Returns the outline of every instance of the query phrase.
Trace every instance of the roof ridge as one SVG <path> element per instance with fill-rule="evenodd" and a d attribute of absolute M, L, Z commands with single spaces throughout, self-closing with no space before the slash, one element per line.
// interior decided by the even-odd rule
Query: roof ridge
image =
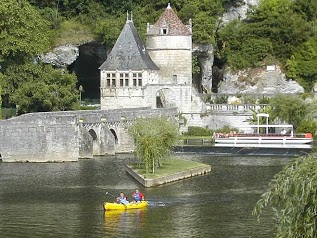
<path fill-rule="evenodd" d="M 191 30 L 184 24 L 183 23 L 172 8 L 169 2 L 167 7 L 156 22 L 152 27 L 152 31 L 150 28 L 149 34 L 160 34 L 160 30 L 159 29 L 163 28 L 167 28 L 166 36 L 167 35 L 191 35 Z"/>
<path fill-rule="evenodd" d="M 99 69 L 104 70 L 137 70 L 148 69 L 157 70 L 159 69 L 150 57 L 132 21 L 128 20 L 122 30 L 115 44 L 107 58 L 107 60 L 101 65 Z"/>

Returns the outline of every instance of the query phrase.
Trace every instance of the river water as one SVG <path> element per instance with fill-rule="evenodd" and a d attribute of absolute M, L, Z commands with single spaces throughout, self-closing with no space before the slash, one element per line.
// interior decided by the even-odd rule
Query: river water
<path fill-rule="evenodd" d="M 293 158 L 288 157 L 260 156 L 229 156 L 193 154 L 177 154 L 182 158 L 201 162 L 212 165 L 212 172 L 206 175 L 195 177 L 153 188 L 144 189 L 131 177 L 124 170 L 125 165 L 134 160 L 133 155 L 120 155 L 83 160 L 78 162 L 66 163 L 0 163 L 0 237 L 20 237 L 169 237 L 218 237 L 222 238 L 255 237 L 260 238 L 264 237 L 273 238 L 275 224 L 271 212 L 264 212 L 259 224 L 251 213 L 256 202 L 267 187 L 269 182 L 280 169 Z M 130 195 L 136 187 L 140 189 L 151 202 L 151 206 L 146 209 L 123 212 L 104 212 L 102 206 L 104 201 L 113 201 L 113 197 L 106 195 L 106 191 L 116 195 L 122 191 Z"/>

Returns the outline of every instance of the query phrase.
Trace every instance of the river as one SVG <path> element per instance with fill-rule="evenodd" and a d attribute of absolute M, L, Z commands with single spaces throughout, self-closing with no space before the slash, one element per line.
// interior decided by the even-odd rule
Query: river
<path fill-rule="evenodd" d="M 264 212 L 259 224 L 251 213 L 256 202 L 267 187 L 269 182 L 291 158 L 274 156 L 243 156 L 188 154 L 177 154 L 185 159 L 203 162 L 212 166 L 212 172 L 206 175 L 195 177 L 153 188 L 144 189 L 131 177 L 124 170 L 125 165 L 134 160 L 133 155 L 121 155 L 100 157 L 68 163 L 0 163 L 0 236 L 12 238 L 21 237 L 163 237 L 203 237 L 236 238 L 241 237 L 272 238 L 274 234 L 274 227 L 275 223 L 271 212 Z M 140 189 L 151 202 L 151 206 L 146 209 L 124 212 L 103 212 L 102 202 L 114 200 L 106 192 L 117 195 L 121 191 L 130 195 L 136 187 Z"/>

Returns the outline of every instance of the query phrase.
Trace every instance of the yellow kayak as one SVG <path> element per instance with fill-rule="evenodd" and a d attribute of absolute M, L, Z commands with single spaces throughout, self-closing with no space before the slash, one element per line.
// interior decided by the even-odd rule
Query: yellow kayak
<path fill-rule="evenodd" d="M 124 210 L 131 209 L 144 208 L 148 206 L 148 202 L 146 201 L 142 201 L 140 202 L 133 202 L 126 204 L 121 204 L 109 202 L 105 202 L 104 205 L 104 209 L 107 210 Z"/>

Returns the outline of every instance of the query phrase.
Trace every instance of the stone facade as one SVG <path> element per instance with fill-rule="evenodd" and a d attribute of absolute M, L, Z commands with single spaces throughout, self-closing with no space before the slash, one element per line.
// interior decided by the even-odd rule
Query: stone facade
<path fill-rule="evenodd" d="M 107 59 L 100 67 L 101 77 L 101 109 L 133 108 L 140 107 L 162 108 L 173 107 L 177 107 L 180 112 L 190 113 L 192 109 L 191 107 L 192 95 L 192 33 L 191 24 L 184 25 L 169 5 L 158 20 L 154 25 L 147 24 L 147 38 L 146 45 L 143 44 L 133 24 L 132 17 L 127 16 L 127 21 L 117 41 Z"/>

